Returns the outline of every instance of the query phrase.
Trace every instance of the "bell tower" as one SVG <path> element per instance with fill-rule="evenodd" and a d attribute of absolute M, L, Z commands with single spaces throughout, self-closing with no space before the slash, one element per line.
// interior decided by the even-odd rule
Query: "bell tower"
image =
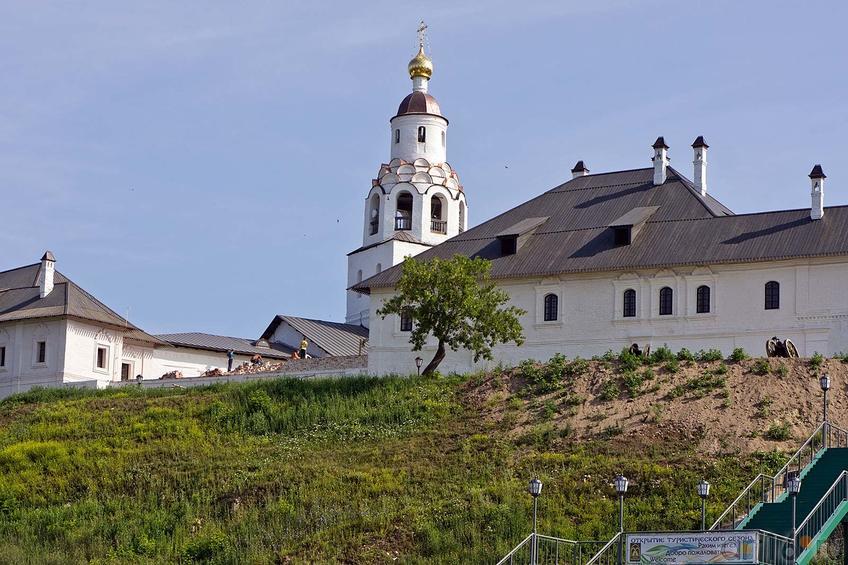
<path fill-rule="evenodd" d="M 380 166 L 376 179 L 372 180 L 365 202 L 362 246 L 348 254 L 348 289 L 366 279 L 458 234 L 467 228 L 467 205 L 463 188 L 456 172 L 447 161 L 447 138 L 448 120 L 442 114 L 439 104 L 429 92 L 429 83 L 433 74 L 433 62 L 425 52 L 425 35 L 427 27 L 422 21 L 418 29 L 418 52 L 409 62 L 407 67 L 413 90 L 401 102 L 395 116 L 390 119 L 390 161 Z M 370 301 L 368 296 L 348 290 L 346 322 L 368 326 Z"/>

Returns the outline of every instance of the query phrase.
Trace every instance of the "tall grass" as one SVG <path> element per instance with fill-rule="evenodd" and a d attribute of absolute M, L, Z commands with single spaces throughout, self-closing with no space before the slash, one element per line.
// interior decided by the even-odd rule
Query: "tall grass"
<path fill-rule="evenodd" d="M 687 444 L 656 444 L 627 448 L 612 440 L 580 445 L 553 433 L 530 445 L 508 439 L 502 422 L 484 420 L 464 378 L 358 378 L 307 381 L 290 379 L 182 390 L 32 391 L 0 404 L 0 563 L 124 563 L 263 563 L 292 562 L 411 563 L 492 562 L 530 531 L 530 499 L 525 495 L 526 479 L 538 475 L 546 484 L 540 507 L 540 527 L 545 532 L 586 539 L 603 539 L 614 533 L 615 498 L 609 481 L 619 471 L 631 477 L 632 495 L 628 500 L 628 527 L 660 528 L 698 523 L 699 513 L 693 486 L 703 475 L 714 485 L 713 513 L 757 470 L 775 464 L 768 459 L 727 457 L 708 461 L 695 457 Z"/>

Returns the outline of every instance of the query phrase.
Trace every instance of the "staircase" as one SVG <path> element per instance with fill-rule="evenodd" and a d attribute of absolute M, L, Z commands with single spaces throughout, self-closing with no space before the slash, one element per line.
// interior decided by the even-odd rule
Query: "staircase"
<path fill-rule="evenodd" d="M 783 468 L 773 477 L 760 475 L 750 484 L 713 525 L 711 529 L 760 530 L 788 538 L 787 547 L 781 548 L 782 558 L 777 555 L 770 556 L 769 562 L 777 562 L 807 564 L 848 513 L 848 432 L 830 424 L 822 424 Z M 792 512 L 792 498 L 784 487 L 788 473 L 800 473 L 801 489 L 795 498 L 796 512 L 796 528 L 793 533 Z M 793 538 L 796 546 L 793 550 L 790 543 Z"/>

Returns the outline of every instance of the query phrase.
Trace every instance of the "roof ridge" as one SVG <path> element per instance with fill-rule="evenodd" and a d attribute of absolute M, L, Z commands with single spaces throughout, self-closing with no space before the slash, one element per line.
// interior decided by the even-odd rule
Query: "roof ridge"
<path fill-rule="evenodd" d="M 66 280 L 68 284 L 67 291 L 69 294 L 71 286 L 72 286 L 105 310 L 109 313 L 115 316 L 124 322 L 127 328 L 135 329 L 144 333 L 148 333 L 136 326 L 125 317 L 119 314 L 110 308 L 79 285 L 62 273 L 56 271 L 57 274 L 61 274 Z M 65 302 L 65 314 L 68 315 L 68 309 L 70 305 L 70 296 L 68 295 Z"/>
<path fill-rule="evenodd" d="M 233 339 L 249 341 L 251 342 L 258 341 L 263 338 L 247 338 L 243 337 L 229 336 L 218 334 L 213 334 L 205 332 L 179 332 L 175 333 L 150 334 L 156 337 L 161 338 L 164 336 L 194 335 L 200 335 L 216 337 L 220 337 L 229 339 Z"/>
<path fill-rule="evenodd" d="M 0 293 L 11 291 L 32 289 L 39 288 L 34 286 L 26 286 L 24 287 L 16 287 L 4 288 L 0 288 Z M 67 284 L 66 282 L 54 282 L 54 287 Z"/>
<path fill-rule="evenodd" d="M 717 214 L 705 203 L 705 197 L 701 196 L 699 191 L 691 180 L 686 177 L 679 171 L 669 165 L 668 168 L 677 178 L 692 194 L 705 209 L 710 214 L 715 217 L 721 217 L 722 215 Z M 713 197 L 712 197 L 716 202 L 729 211 L 730 209 Z"/>

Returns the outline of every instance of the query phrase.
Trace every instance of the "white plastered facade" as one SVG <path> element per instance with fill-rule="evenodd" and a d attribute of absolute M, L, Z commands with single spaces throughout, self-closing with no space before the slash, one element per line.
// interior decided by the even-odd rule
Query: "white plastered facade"
<path fill-rule="evenodd" d="M 803 357 L 818 352 L 828 356 L 848 350 L 848 258 L 799 260 L 732 265 L 698 266 L 634 272 L 565 275 L 553 277 L 498 281 L 499 286 L 509 294 L 511 304 L 528 311 L 521 319 L 526 341 L 521 347 L 510 344 L 496 346 L 493 360 L 474 363 L 470 351 L 450 351 L 438 369 L 443 372 L 463 372 L 502 364 L 514 365 L 525 359 L 547 360 L 556 353 L 587 358 L 636 343 L 654 348 L 665 345 L 676 351 L 684 347 L 694 351 L 715 348 L 728 355 L 737 347 L 743 347 L 750 355 L 765 356 L 765 341 L 772 336 L 792 339 Z M 408 332 L 401 332 L 397 315 L 382 320 L 376 316 L 370 327 L 368 368 L 371 374 L 410 373 L 415 371 L 414 358 L 419 355 L 428 359 L 435 351 L 435 342 L 428 343 L 423 352 L 412 352 Z M 764 287 L 769 280 L 780 283 L 780 303 L 777 309 L 765 309 Z M 557 321 L 545 322 L 543 315 L 544 296 L 549 293 L 558 295 Z M 673 290 L 672 315 L 659 315 L 659 289 L 669 287 Z M 696 290 L 703 285 L 710 287 L 710 312 L 696 313 Z M 623 292 L 628 289 L 636 290 L 636 316 L 624 318 L 623 313 Z M 394 293 L 391 289 L 373 289 L 371 296 L 371 314 Z"/>

